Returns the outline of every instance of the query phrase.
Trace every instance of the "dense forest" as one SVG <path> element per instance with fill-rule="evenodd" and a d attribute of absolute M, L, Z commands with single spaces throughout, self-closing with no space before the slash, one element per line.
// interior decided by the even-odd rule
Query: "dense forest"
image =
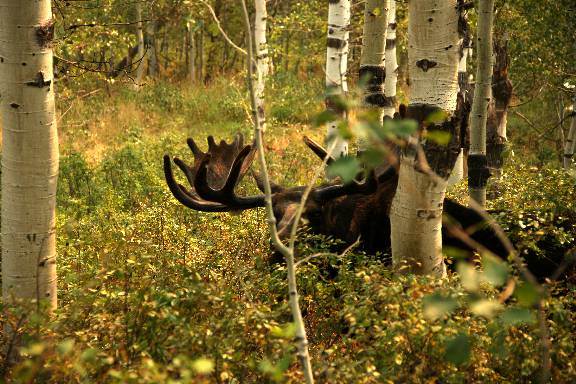
<path fill-rule="evenodd" d="M 0 0 L 1 251 L 0 378 L 5 383 L 572 383 L 576 381 L 576 9 L 575 0 L 328 0 Z"/>

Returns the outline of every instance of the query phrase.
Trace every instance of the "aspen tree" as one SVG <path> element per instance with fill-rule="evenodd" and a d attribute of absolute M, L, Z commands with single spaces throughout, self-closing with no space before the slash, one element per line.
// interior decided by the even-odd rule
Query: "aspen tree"
<path fill-rule="evenodd" d="M 396 110 L 396 93 L 398 74 L 398 66 L 396 52 L 396 31 L 397 27 L 396 20 L 396 0 L 389 0 L 389 9 L 387 15 L 387 31 L 385 53 L 385 58 L 386 76 L 384 86 L 385 103 L 384 110 L 384 115 L 392 118 Z"/>
<path fill-rule="evenodd" d="M 489 108 L 486 130 L 487 131 L 486 146 L 487 164 L 493 176 L 496 183 L 502 177 L 503 159 L 503 153 L 505 149 L 507 141 L 507 117 L 508 111 L 512 97 L 513 87 L 508 75 L 508 71 L 510 63 L 510 58 L 508 54 L 506 36 L 502 39 L 495 40 L 493 47 L 495 60 L 492 73 L 491 89 L 492 91 L 492 99 Z"/>
<path fill-rule="evenodd" d="M 461 9 L 459 24 L 461 36 L 459 55 L 458 72 L 458 78 L 459 94 L 463 101 L 463 106 L 460 111 L 463 114 L 460 116 L 461 122 L 463 128 L 467 127 L 467 121 L 469 117 L 470 106 L 472 98 L 470 92 L 469 76 L 467 66 L 467 60 L 472 54 L 472 44 L 468 21 L 467 13 L 465 9 Z M 464 160 L 465 156 L 464 151 L 464 144 L 462 141 L 462 147 L 451 174 L 448 180 L 448 186 L 456 184 L 464 178 L 465 173 Z M 459 6 L 463 7 L 464 0 L 459 0 Z M 462 138 L 467 134 L 461 130 L 461 134 Z"/>
<path fill-rule="evenodd" d="M 447 185 L 446 180 L 452 169 L 460 148 L 458 129 L 459 125 L 456 116 L 458 85 L 457 78 L 459 42 L 458 25 L 459 11 L 456 0 L 420 0 L 408 2 L 409 17 L 408 44 L 409 72 L 411 81 L 410 100 L 406 116 L 415 119 L 420 124 L 420 130 L 410 138 L 409 143 L 401 154 L 398 187 L 392 203 L 390 215 L 392 253 L 394 266 L 398 271 L 444 276 L 446 271 L 442 256 L 442 206 Z M 451 134 L 450 141 L 447 146 L 436 143 L 422 134 L 425 128 L 429 131 L 443 131 Z M 426 122 L 431 115 L 436 115 L 433 122 Z"/>
<path fill-rule="evenodd" d="M 4 1 L 0 10 L 0 105 L 2 125 L 2 287 L 4 304 L 20 298 L 48 302 L 52 309 L 57 306 L 56 278 L 56 217 L 55 212 L 59 157 L 55 116 L 52 42 L 54 30 L 50 0 L 23 1 Z"/>
<path fill-rule="evenodd" d="M 478 62 L 475 88 L 471 114 L 470 128 L 471 140 L 468 161 L 468 174 L 469 194 L 471 198 L 484 207 L 486 200 L 486 186 L 489 175 L 486 153 L 486 127 L 488 108 L 492 92 L 492 27 L 494 0 L 479 1 L 477 41 Z"/>
<path fill-rule="evenodd" d="M 327 49 L 326 72 L 326 109 L 334 114 L 335 116 L 344 117 L 344 110 L 341 105 L 340 99 L 345 95 L 348 90 L 347 83 L 347 64 L 349 45 L 348 46 L 350 18 L 350 0 L 329 0 L 328 26 Z M 338 136 L 338 127 L 339 121 L 335 120 L 327 123 L 327 140 L 335 139 L 337 143 L 334 153 L 336 157 L 348 154 L 348 143 Z"/>
<path fill-rule="evenodd" d="M 365 4 L 364 18 L 363 39 L 359 75 L 360 81 L 364 83 L 363 94 L 364 98 L 363 102 L 365 107 L 369 108 L 377 112 L 378 117 L 378 121 L 382 121 L 384 114 L 384 109 L 386 102 L 383 88 L 386 76 L 385 56 L 386 40 L 387 18 L 388 9 L 390 0 L 367 0 Z M 361 141 L 359 149 L 364 149 Z"/>
<path fill-rule="evenodd" d="M 134 86 L 135 90 L 138 90 L 142 82 L 144 73 L 145 65 L 145 45 L 143 28 L 142 13 L 141 4 L 138 0 L 136 3 L 137 31 L 136 29 L 138 49 L 137 58 L 138 61 L 135 82 Z"/>
<path fill-rule="evenodd" d="M 266 35 L 267 23 L 267 19 L 266 0 L 255 0 L 255 12 L 254 33 L 256 61 L 257 70 L 256 72 L 257 80 L 256 78 L 255 90 L 257 110 L 257 117 L 260 121 L 260 125 L 263 131 L 266 132 L 266 125 L 264 107 L 265 84 L 269 71 L 269 59 Z"/>

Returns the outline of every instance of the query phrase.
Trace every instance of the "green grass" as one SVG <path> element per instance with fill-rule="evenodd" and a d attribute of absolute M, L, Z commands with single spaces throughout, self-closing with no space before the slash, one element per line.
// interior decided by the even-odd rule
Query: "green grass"
<path fill-rule="evenodd" d="M 25 358 L 10 371 L 13 382 L 72 383 L 230 383 L 301 382 L 290 323 L 284 267 L 268 265 L 269 246 L 263 210 L 251 210 L 238 215 L 201 213 L 186 209 L 173 199 L 163 181 L 161 161 L 164 152 L 188 157 L 185 137 L 202 138 L 209 134 L 230 139 L 237 130 L 251 136 L 242 82 L 220 82 L 209 88 L 186 89 L 183 85 L 159 83 L 135 93 L 127 89 L 113 89 L 111 97 L 103 92 L 77 102 L 61 120 L 63 143 L 58 201 L 59 307 L 54 319 L 33 318 L 22 328 Z M 342 259 L 329 257 L 306 264 L 299 270 L 298 279 L 316 378 L 323 383 L 436 382 L 531 382 L 538 375 L 540 360 L 540 330 L 536 323 L 505 325 L 501 317 L 488 318 L 472 313 L 469 305 L 480 297 L 496 298 L 500 291 L 486 284 L 475 294 L 464 290 L 455 274 L 441 284 L 424 278 L 394 277 L 376 257 L 353 253 Z M 319 138 L 322 134 L 306 125 L 320 107 L 320 85 L 290 83 L 274 84 L 270 103 L 271 123 L 266 138 L 273 179 L 288 186 L 307 181 L 317 160 L 306 150 L 299 138 L 303 132 Z M 538 217 L 574 210 L 574 180 L 553 168 L 539 171 L 512 162 L 500 197 L 493 206 L 511 212 L 502 221 L 515 237 L 537 247 L 533 237 L 539 229 L 530 232 L 516 224 L 529 212 L 539 212 Z M 573 382 L 576 377 L 574 287 L 568 283 L 552 286 L 553 296 L 547 301 L 546 310 L 551 337 L 554 382 Z M 458 308 L 435 320 L 425 320 L 423 299 L 438 291 L 455 302 Z M 555 240 L 574 245 L 574 228 L 557 229 L 549 235 Z M 470 358 L 460 362 L 453 362 L 454 339 L 463 334 L 471 345 L 455 351 Z M 308 254 L 327 247 L 327 240 L 312 235 L 301 254 Z M 518 298 L 511 298 L 503 310 L 524 308 Z M 242 186 L 243 193 L 255 193 L 255 186 L 247 179 Z M 330 280 L 325 271 L 330 266 L 338 270 L 338 277 Z M 7 312 L 2 321 L 13 321 L 19 314 Z"/>

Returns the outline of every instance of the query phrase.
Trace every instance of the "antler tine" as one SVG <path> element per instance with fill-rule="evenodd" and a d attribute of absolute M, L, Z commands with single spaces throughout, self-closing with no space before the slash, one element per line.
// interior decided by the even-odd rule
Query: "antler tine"
<path fill-rule="evenodd" d="M 234 190 L 242 169 L 242 165 L 244 160 L 251 150 L 251 146 L 245 146 L 234 160 L 230 171 L 223 187 L 218 190 L 213 189 L 208 183 L 207 179 L 208 167 L 211 156 L 209 152 L 202 160 L 196 174 L 194 182 L 194 187 L 200 197 L 209 201 L 217 202 L 231 207 L 231 209 L 246 209 L 258 207 L 263 207 L 265 203 L 264 196 L 239 197 L 235 195 Z"/>
<path fill-rule="evenodd" d="M 354 181 L 350 183 L 337 185 L 331 185 L 317 188 L 313 191 L 313 195 L 317 200 L 324 201 L 347 195 L 356 194 L 370 194 L 377 190 L 377 181 L 375 171 L 371 170 L 366 177 L 365 180 L 361 183 Z"/>
<path fill-rule="evenodd" d="M 189 184 L 193 187 L 194 181 L 194 172 L 192 168 L 182 160 L 176 157 L 173 160 L 176 165 L 180 168 L 185 175 Z"/>
<path fill-rule="evenodd" d="M 165 178 L 169 188 L 173 195 L 180 203 L 189 208 L 200 211 L 211 212 L 223 212 L 230 211 L 231 209 L 221 204 L 202 200 L 197 198 L 186 190 L 183 186 L 176 182 L 173 174 L 170 157 L 169 155 L 165 155 L 163 159 L 164 163 L 164 170 Z M 185 173 L 188 179 L 188 176 L 185 171 Z"/>
<path fill-rule="evenodd" d="M 201 158 L 204 154 L 204 152 L 199 149 L 199 148 L 193 139 L 194 138 L 188 138 L 187 141 L 187 143 L 195 158 Z"/>
<path fill-rule="evenodd" d="M 303 139 L 306 145 L 323 161 L 328 155 L 327 151 L 318 143 L 307 136 L 303 136 Z M 333 157 L 329 157 L 327 161 L 327 164 L 333 163 L 334 159 Z"/>

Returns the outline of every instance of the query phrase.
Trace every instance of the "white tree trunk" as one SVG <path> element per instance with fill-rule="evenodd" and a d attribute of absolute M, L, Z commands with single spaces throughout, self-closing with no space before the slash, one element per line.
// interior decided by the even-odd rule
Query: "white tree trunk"
<path fill-rule="evenodd" d="M 363 103 L 365 108 L 373 110 L 375 113 L 379 122 L 382 122 L 384 114 L 384 108 L 386 105 L 384 91 L 384 84 L 386 76 L 385 56 L 386 40 L 387 18 L 388 9 L 390 0 L 367 0 L 365 4 L 363 36 L 363 40 L 359 73 L 359 77 L 363 87 Z M 365 150 L 368 143 L 361 139 L 358 144 L 359 146 L 359 151 Z"/>
<path fill-rule="evenodd" d="M 486 126 L 488 110 L 492 92 L 492 52 L 493 46 L 492 27 L 494 0 L 479 1 L 478 16 L 477 47 L 478 53 L 478 62 L 476 76 L 476 82 L 471 114 L 470 131 L 471 136 L 470 153 L 468 160 L 469 178 L 469 196 L 483 207 L 486 202 L 486 184 L 488 177 L 488 171 L 486 153 Z"/>
<path fill-rule="evenodd" d="M 466 24 L 466 27 L 460 43 L 460 59 L 458 65 L 458 77 L 459 91 L 463 97 L 466 97 L 468 90 L 468 81 L 467 60 L 471 54 L 472 49 L 471 47 L 471 43 L 467 17 L 462 18 Z M 448 186 L 454 185 L 460 182 L 464 177 L 464 150 L 461 149 L 451 174 L 448 180 Z"/>
<path fill-rule="evenodd" d="M 574 97 L 572 113 L 571 124 L 569 132 L 566 138 L 564 151 L 563 164 L 564 168 L 569 168 L 573 164 L 573 160 L 576 143 L 576 92 Z"/>
<path fill-rule="evenodd" d="M 255 13 L 254 32 L 256 52 L 256 65 L 257 69 L 256 73 L 257 79 L 256 78 L 255 92 L 257 108 L 256 115 L 260 122 L 260 126 L 265 133 L 266 130 L 266 125 L 264 105 L 265 85 L 269 71 L 269 60 L 267 40 L 266 38 L 267 22 L 268 17 L 266 7 L 266 0 L 255 0 Z"/>
<path fill-rule="evenodd" d="M 137 62 L 138 60 L 134 89 L 137 90 L 140 88 L 143 78 L 145 66 L 145 47 L 143 27 L 142 16 L 141 3 L 136 1 L 136 15 L 138 23 L 137 24 L 137 41 L 138 45 Z"/>
<path fill-rule="evenodd" d="M 398 66 L 396 52 L 396 31 L 397 27 L 396 22 L 396 0 L 390 0 L 389 5 L 389 10 L 387 16 L 388 22 L 385 57 L 386 75 L 384 87 L 384 91 L 386 103 L 384 110 L 385 116 L 393 117 L 396 109 L 396 93 L 398 73 Z"/>
<path fill-rule="evenodd" d="M 350 18 L 350 0 L 329 0 L 328 27 L 327 49 L 326 72 L 326 85 L 327 91 L 326 106 L 328 110 L 339 116 L 345 117 L 344 112 L 340 106 L 338 100 L 344 97 L 348 90 L 347 85 L 347 64 L 349 45 L 348 46 Z M 327 140 L 337 139 L 337 143 L 333 153 L 336 157 L 348 154 L 348 143 L 338 136 L 338 128 L 339 120 L 327 123 Z"/>
<path fill-rule="evenodd" d="M 442 220 L 442 205 L 447 184 L 446 180 L 455 162 L 459 148 L 459 139 L 455 136 L 451 147 L 434 146 L 420 137 L 415 139 L 419 141 L 434 172 L 441 177 L 434 177 L 414 168 L 417 166 L 426 169 L 425 165 L 413 146 L 409 146 L 401 156 L 398 187 L 392 203 L 390 215 L 393 262 L 396 270 L 443 277 L 446 272 L 441 250 L 442 246 L 441 230 Z M 409 68 L 411 83 L 408 116 L 416 118 L 422 125 L 428 113 L 439 110 L 443 111 L 450 117 L 455 113 L 458 88 L 457 75 L 459 45 L 457 0 L 420 0 L 408 2 L 409 15 L 408 46 Z M 440 127 L 456 132 L 455 123 L 447 118 Z"/>
<path fill-rule="evenodd" d="M 52 309 L 57 305 L 56 285 L 56 218 L 55 211 L 59 156 L 55 116 L 52 39 L 54 31 L 50 0 L 23 1 L 19 0 L 6 0 L 0 8 L 0 105 L 2 125 L 2 287 L 4 304 L 20 298 L 48 301 Z"/>

